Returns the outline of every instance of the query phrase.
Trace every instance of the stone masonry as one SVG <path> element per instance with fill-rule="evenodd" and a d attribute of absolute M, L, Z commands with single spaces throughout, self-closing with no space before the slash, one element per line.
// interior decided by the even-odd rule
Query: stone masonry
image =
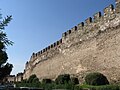
<path fill-rule="evenodd" d="M 35 74 L 36 74 L 39 79 L 48 78 L 55 79 L 58 75 L 63 74 L 71 74 L 71 76 L 75 76 L 82 80 L 87 73 L 92 72 L 100 72 L 107 76 L 110 82 L 111 81 L 117 81 L 117 83 L 120 79 L 120 0 L 116 0 L 116 5 L 115 9 L 114 6 L 110 5 L 104 9 L 104 13 L 102 16 L 101 12 L 94 14 L 93 18 L 90 17 L 83 22 L 80 23 L 66 32 L 62 34 L 62 38 L 56 42 L 42 50 L 38 52 L 33 54 L 28 62 L 26 63 L 24 72 L 23 79 L 27 79 L 30 75 Z"/>

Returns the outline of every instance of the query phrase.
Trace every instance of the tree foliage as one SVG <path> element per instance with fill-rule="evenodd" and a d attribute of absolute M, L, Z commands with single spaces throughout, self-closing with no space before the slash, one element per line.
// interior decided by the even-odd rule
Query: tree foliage
<path fill-rule="evenodd" d="M 28 83 L 35 83 L 39 82 L 39 80 L 35 74 L 34 74 L 30 76 L 28 80 Z"/>
<path fill-rule="evenodd" d="M 14 43 L 7 38 L 7 34 L 4 32 L 5 28 L 12 19 L 12 16 L 8 16 L 1 21 L 0 22 L 0 80 L 3 80 L 3 78 L 10 74 L 11 70 L 12 72 L 13 65 L 8 63 L 7 64 L 8 57 L 6 51 L 6 46 L 11 45 Z"/>
<path fill-rule="evenodd" d="M 87 74 L 85 78 L 86 84 L 91 85 L 97 85 L 95 86 L 100 85 L 104 85 L 109 84 L 109 82 L 106 77 L 102 74 L 97 72 L 93 73 L 89 73 L 88 76 Z"/>
<path fill-rule="evenodd" d="M 14 43 L 8 39 L 7 36 L 7 34 L 2 30 L 5 30 L 5 27 L 9 25 L 7 24 L 12 20 L 12 16 L 7 16 L 7 17 L 2 20 L 4 21 L 0 21 L 0 42 L 1 42 L 6 45 L 9 46 L 7 45 L 12 45 Z"/>
<path fill-rule="evenodd" d="M 56 81 L 55 79 L 56 84 L 65 84 L 70 82 L 71 81 L 70 76 L 69 74 L 62 74 L 64 75 L 59 75 L 56 79 Z"/>
<path fill-rule="evenodd" d="M 52 83 L 52 80 L 50 79 L 43 79 L 42 82 L 42 84 L 48 84 Z"/>
<path fill-rule="evenodd" d="M 78 84 L 79 84 L 79 82 L 78 78 L 74 77 L 71 77 L 71 83 L 75 85 Z"/>
<path fill-rule="evenodd" d="M 31 75 L 28 79 L 26 79 L 20 82 L 16 82 L 16 86 L 19 87 L 40 87 L 41 84 L 39 80 L 35 74 Z"/>

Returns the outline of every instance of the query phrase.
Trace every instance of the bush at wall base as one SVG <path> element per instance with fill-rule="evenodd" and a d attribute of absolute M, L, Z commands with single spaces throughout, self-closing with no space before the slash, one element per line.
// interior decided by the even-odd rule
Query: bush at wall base
<path fill-rule="evenodd" d="M 109 84 L 109 82 L 106 77 L 102 74 L 98 72 L 93 72 L 95 73 L 90 73 L 86 75 L 85 80 L 86 84 L 91 85 L 95 85 L 96 86 L 101 85 L 105 85 Z"/>

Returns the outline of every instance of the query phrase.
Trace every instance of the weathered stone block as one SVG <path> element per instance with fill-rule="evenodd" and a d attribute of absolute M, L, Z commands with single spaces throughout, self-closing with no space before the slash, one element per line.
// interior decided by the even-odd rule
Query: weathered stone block
<path fill-rule="evenodd" d="M 114 12 L 114 6 L 112 4 L 110 5 L 104 9 L 104 20 L 108 20 L 112 18 L 113 18 Z"/>
<path fill-rule="evenodd" d="M 71 30 L 68 30 L 67 33 L 67 35 L 71 34 Z"/>
<path fill-rule="evenodd" d="M 104 15 L 108 15 L 111 14 L 114 8 L 114 6 L 112 4 L 110 5 L 104 9 Z"/>
<path fill-rule="evenodd" d="M 58 40 L 56 43 L 56 45 L 59 45 L 60 44 Z"/>
<path fill-rule="evenodd" d="M 46 47 L 45 50 L 46 51 L 49 49 Z"/>
<path fill-rule="evenodd" d="M 62 39 L 60 39 L 59 41 L 60 45 L 62 43 Z"/>
<path fill-rule="evenodd" d="M 53 48 L 55 46 L 53 44 L 49 47 Z"/>
<path fill-rule="evenodd" d="M 85 24 L 88 25 L 91 23 L 92 23 L 92 18 L 90 17 L 85 20 Z"/>
<path fill-rule="evenodd" d="M 45 49 L 43 49 L 43 52 L 45 52 Z"/>
<path fill-rule="evenodd" d="M 119 3 L 120 3 L 120 0 L 116 0 L 116 4 Z"/>
<path fill-rule="evenodd" d="M 39 51 L 38 54 L 39 55 L 42 53 Z"/>
<path fill-rule="evenodd" d="M 49 49 L 47 50 L 50 50 L 50 46 L 46 47 Z"/>
<path fill-rule="evenodd" d="M 82 30 L 84 26 L 84 22 L 82 22 L 78 24 L 77 27 L 78 30 Z"/>
<path fill-rule="evenodd" d="M 116 12 L 116 13 L 120 13 L 120 0 L 116 0 L 116 10 L 115 8 Z"/>
<path fill-rule="evenodd" d="M 77 26 L 73 26 L 75 27 L 71 28 L 71 32 L 73 32 L 77 31 Z"/>
<path fill-rule="evenodd" d="M 99 22 L 99 21 L 101 17 L 101 12 L 97 12 L 99 13 L 94 14 L 93 18 L 94 16 L 94 22 Z"/>
<path fill-rule="evenodd" d="M 54 46 L 55 48 L 57 45 L 55 41 Z"/>
<path fill-rule="evenodd" d="M 66 37 L 67 36 L 67 32 L 64 32 L 62 35 L 62 37 Z"/>
<path fill-rule="evenodd" d="M 42 54 L 43 53 L 41 49 L 40 53 Z"/>

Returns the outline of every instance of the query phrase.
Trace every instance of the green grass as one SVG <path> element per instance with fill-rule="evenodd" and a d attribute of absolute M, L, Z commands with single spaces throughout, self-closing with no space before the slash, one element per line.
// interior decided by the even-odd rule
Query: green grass
<path fill-rule="evenodd" d="M 92 90 L 120 90 L 120 86 L 116 85 L 105 85 L 97 86 L 87 85 L 83 84 L 85 85 L 79 85 L 80 88 L 85 89 L 83 88 L 88 88 Z"/>
<path fill-rule="evenodd" d="M 120 85 L 107 85 L 95 86 L 84 84 L 75 85 L 69 84 L 57 84 L 53 83 L 49 84 L 41 84 L 39 83 L 36 87 L 36 83 L 35 85 L 31 83 L 32 84 L 28 83 L 24 84 L 26 83 L 21 84 L 23 83 L 19 83 L 17 84 L 18 88 L 20 86 L 35 87 L 44 88 L 46 90 L 58 89 L 62 89 L 75 90 L 82 90 L 87 88 L 91 90 L 120 90 Z"/>

